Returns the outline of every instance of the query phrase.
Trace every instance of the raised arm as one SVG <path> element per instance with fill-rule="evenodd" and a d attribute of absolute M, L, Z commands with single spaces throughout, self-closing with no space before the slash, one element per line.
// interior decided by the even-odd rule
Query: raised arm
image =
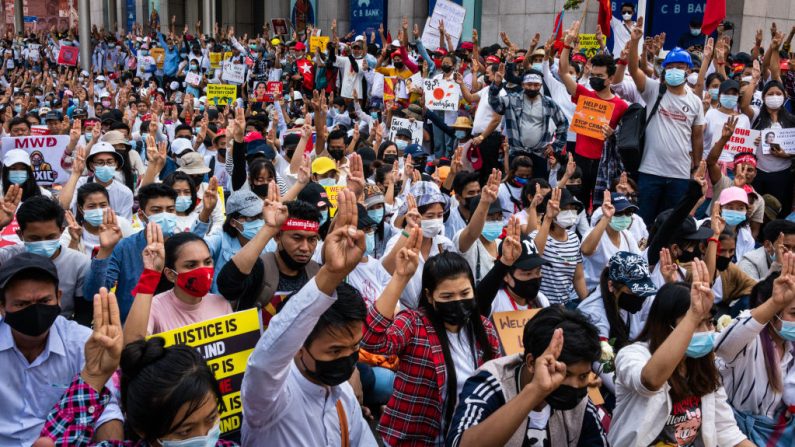
<path fill-rule="evenodd" d="M 486 221 L 490 205 L 497 199 L 501 177 L 500 171 L 492 168 L 492 172 L 486 184 L 482 189 L 479 203 L 466 226 L 462 231 L 458 241 L 458 250 L 462 253 L 468 251 L 481 235 Z"/>
<path fill-rule="evenodd" d="M 571 26 L 564 39 L 564 43 L 559 62 L 559 70 L 558 72 L 561 80 L 565 86 L 569 95 L 575 95 L 578 83 L 570 76 L 569 71 L 570 65 L 569 61 L 571 49 L 579 34 L 580 21 L 575 21 Z"/>
<path fill-rule="evenodd" d="M 643 17 L 639 17 L 635 25 L 632 29 L 629 46 L 629 70 L 638 91 L 642 93 L 645 89 L 647 76 L 640 68 L 639 65 L 638 44 L 643 35 Z"/>
<path fill-rule="evenodd" d="M 147 244 L 142 254 L 144 268 L 135 290 L 135 297 L 124 325 L 124 337 L 125 345 L 148 336 L 148 324 L 150 317 L 152 300 L 163 271 L 165 258 L 164 239 L 160 225 L 150 221 L 145 228 Z"/>

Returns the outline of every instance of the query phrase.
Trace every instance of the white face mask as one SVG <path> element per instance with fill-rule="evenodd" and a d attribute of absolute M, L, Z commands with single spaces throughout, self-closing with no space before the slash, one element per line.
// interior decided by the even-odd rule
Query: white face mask
<path fill-rule="evenodd" d="M 622 16 L 623 20 L 627 21 L 631 20 L 632 16 L 632 14 L 630 13 L 623 13 Z"/>
<path fill-rule="evenodd" d="M 687 77 L 687 81 L 690 85 L 695 86 L 697 82 L 698 78 L 698 73 L 692 72 L 694 73 L 690 73 Z"/>
<path fill-rule="evenodd" d="M 767 108 L 773 110 L 777 110 L 781 108 L 784 102 L 784 95 L 770 95 L 764 98 L 764 102 Z"/>
<path fill-rule="evenodd" d="M 441 233 L 444 227 L 444 223 L 442 217 L 437 219 L 421 219 L 421 227 L 423 232 L 423 236 L 427 238 L 431 238 L 436 236 Z"/>
<path fill-rule="evenodd" d="M 573 226 L 576 222 L 578 218 L 578 213 L 574 210 L 567 210 L 563 211 L 560 211 L 556 218 L 555 217 L 555 222 L 561 227 L 567 229 Z"/>

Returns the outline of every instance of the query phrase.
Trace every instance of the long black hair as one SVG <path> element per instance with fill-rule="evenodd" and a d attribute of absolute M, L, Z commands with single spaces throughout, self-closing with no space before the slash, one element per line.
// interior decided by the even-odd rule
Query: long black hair
<path fill-rule="evenodd" d="M 609 270 L 606 266 L 600 277 L 600 291 L 607 319 L 610 326 L 609 335 L 609 339 L 615 339 L 614 345 L 616 352 L 628 344 L 630 336 L 628 327 L 620 316 L 617 300 L 609 290 L 608 283 L 608 274 Z"/>
<path fill-rule="evenodd" d="M 197 192 L 197 186 L 192 177 L 184 172 L 176 171 L 168 175 L 163 181 L 164 184 L 173 188 L 175 183 L 179 181 L 184 181 L 188 184 L 191 194 L 191 205 L 185 212 L 188 216 L 196 209 L 198 197 Z"/>
<path fill-rule="evenodd" d="M 28 177 L 26 181 L 20 185 L 18 185 L 22 190 L 22 202 L 32 197 L 42 195 L 41 191 L 36 181 L 32 168 L 26 165 L 24 168 L 28 173 Z M 8 166 L 2 166 L 2 181 L 3 191 L 8 191 L 12 183 L 8 180 L 10 170 Z"/>
<path fill-rule="evenodd" d="M 445 412 L 442 426 L 444 432 L 449 428 L 455 407 L 457 395 L 457 380 L 454 362 L 450 350 L 446 327 L 440 314 L 430 302 L 428 298 L 443 281 L 464 276 L 468 278 L 474 294 L 475 286 L 472 270 L 464 257 L 458 253 L 447 251 L 429 258 L 424 265 L 422 277 L 422 290 L 419 297 L 418 308 L 423 311 L 431 323 L 439 339 L 443 351 L 447 375 L 447 383 L 445 401 Z M 470 347 L 482 349 L 484 353 L 483 360 L 488 361 L 498 356 L 498 352 L 493 351 L 481 317 L 475 304 L 473 314 L 466 326 L 461 328 L 476 345 Z"/>
<path fill-rule="evenodd" d="M 77 214 L 75 217 L 78 224 L 82 225 L 84 221 L 84 217 L 82 208 L 84 205 L 87 197 L 96 193 L 102 194 L 108 202 L 110 204 L 109 194 L 106 188 L 98 183 L 84 183 L 77 191 L 76 197 L 77 209 Z"/>
<path fill-rule="evenodd" d="M 763 103 L 758 116 L 752 125 L 753 129 L 768 129 L 772 123 L 770 113 L 763 100 Z M 778 122 L 785 128 L 795 127 L 795 117 L 787 111 L 787 110 L 783 105 L 778 110 Z M 780 89 L 786 100 L 787 96 L 787 91 L 782 83 L 776 80 L 771 80 L 765 84 L 762 93 L 762 99 L 766 95 L 769 90 L 774 87 Z"/>

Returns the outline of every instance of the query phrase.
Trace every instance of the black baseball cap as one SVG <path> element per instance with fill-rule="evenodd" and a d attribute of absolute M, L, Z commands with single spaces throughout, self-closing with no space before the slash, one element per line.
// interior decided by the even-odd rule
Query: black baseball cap
<path fill-rule="evenodd" d="M 494 201 L 490 204 L 488 209 L 487 214 L 491 214 L 503 211 L 501 203 L 500 203 L 499 199 Z M 468 205 L 469 212 L 472 213 L 476 210 L 480 202 L 481 196 L 479 195 L 471 198 Z"/>
<path fill-rule="evenodd" d="M 308 203 L 314 207 L 326 206 L 330 208 L 331 204 L 328 198 L 328 195 L 324 187 L 319 184 L 314 182 L 310 182 L 298 193 L 297 199 Z"/>
<path fill-rule="evenodd" d="M 16 276 L 19 272 L 30 270 L 36 270 L 53 279 L 57 288 L 58 282 L 58 277 L 57 270 L 52 260 L 41 255 L 25 252 L 23 252 L 7 260 L 0 268 L 0 289 L 4 289 L 8 282 Z"/>
<path fill-rule="evenodd" d="M 522 249 L 521 254 L 511 267 L 513 269 L 531 270 L 548 264 L 546 260 L 540 256 L 533 240 L 526 237 L 519 241 Z M 499 245 L 498 254 L 498 260 L 501 256 L 504 243 Z"/>

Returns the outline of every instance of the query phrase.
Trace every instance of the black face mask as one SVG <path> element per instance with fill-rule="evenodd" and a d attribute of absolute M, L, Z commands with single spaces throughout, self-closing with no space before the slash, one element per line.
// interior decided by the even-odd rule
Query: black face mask
<path fill-rule="evenodd" d="M 576 388 L 566 385 L 561 385 L 546 397 L 545 401 L 549 404 L 552 409 L 565 411 L 574 409 L 587 395 L 587 387 L 580 388 Z"/>
<path fill-rule="evenodd" d="M 595 91 L 601 91 L 605 88 L 606 84 L 606 80 L 601 78 L 591 77 L 589 79 L 589 84 L 591 88 Z"/>
<path fill-rule="evenodd" d="M 397 159 L 397 155 L 393 154 L 383 155 L 383 161 L 385 164 L 392 165 Z"/>
<path fill-rule="evenodd" d="M 291 160 L 294 154 L 295 150 L 295 148 L 293 148 L 289 150 L 284 151 L 287 158 L 287 160 Z"/>
<path fill-rule="evenodd" d="M 628 293 L 624 292 L 619 295 L 618 300 L 618 306 L 623 309 L 632 314 L 638 312 L 643 306 L 645 299 L 635 295 Z"/>
<path fill-rule="evenodd" d="M 40 304 L 32 304 L 19 311 L 6 313 L 3 319 L 5 323 L 18 332 L 31 337 L 36 337 L 42 335 L 50 328 L 61 311 L 60 306 L 56 304 L 52 305 Z"/>
<path fill-rule="evenodd" d="M 582 190 L 582 186 L 578 184 L 573 184 L 575 185 L 567 185 L 566 187 L 567 189 L 571 194 L 575 196 L 579 194 Z"/>
<path fill-rule="evenodd" d="M 400 69 L 402 69 L 404 65 L 403 62 L 394 62 L 393 64 L 395 68 Z"/>
<path fill-rule="evenodd" d="M 264 198 L 262 197 L 267 197 L 268 193 L 268 183 L 264 183 L 266 184 L 256 185 L 250 185 L 250 187 L 251 191 L 259 197 Z"/>
<path fill-rule="evenodd" d="M 315 371 L 312 371 L 307 368 L 305 363 L 301 360 L 303 364 L 305 371 L 309 377 L 328 386 L 336 386 L 348 380 L 352 374 L 359 357 L 359 350 L 355 351 L 349 356 L 339 358 L 329 361 L 323 361 L 315 359 L 307 349 L 307 353 L 315 361 Z"/>
<path fill-rule="evenodd" d="M 329 149 L 329 154 L 335 161 L 339 161 L 343 159 L 344 157 L 344 149 Z"/>
<path fill-rule="evenodd" d="M 458 326 L 463 326 L 467 324 L 474 311 L 474 298 L 460 300 L 447 302 L 436 302 L 435 307 L 445 323 Z"/>
<path fill-rule="evenodd" d="M 537 97 L 540 93 L 540 90 L 526 89 L 524 89 L 525 95 L 529 97 L 529 98 L 533 98 Z"/>
<path fill-rule="evenodd" d="M 520 281 L 516 277 L 512 275 L 514 286 L 510 288 L 515 294 L 529 302 L 536 299 L 540 286 L 541 278 L 535 278 L 533 279 Z"/>
<path fill-rule="evenodd" d="M 299 262 L 294 259 L 288 254 L 286 250 L 282 248 L 279 251 L 279 256 L 289 269 L 298 271 L 302 269 L 306 266 L 308 262 Z"/>
<path fill-rule="evenodd" d="M 721 272 L 726 270 L 727 269 L 731 262 L 731 258 L 729 257 L 717 256 L 716 259 L 716 269 Z"/>
<path fill-rule="evenodd" d="M 683 251 L 678 258 L 678 261 L 683 262 L 691 262 L 693 259 L 701 257 L 701 251 L 697 245 L 692 251 Z"/>
<path fill-rule="evenodd" d="M 449 65 L 442 65 L 442 71 L 445 73 L 449 73 L 452 71 L 453 67 Z"/>

